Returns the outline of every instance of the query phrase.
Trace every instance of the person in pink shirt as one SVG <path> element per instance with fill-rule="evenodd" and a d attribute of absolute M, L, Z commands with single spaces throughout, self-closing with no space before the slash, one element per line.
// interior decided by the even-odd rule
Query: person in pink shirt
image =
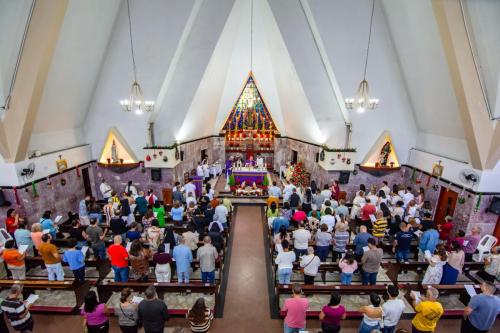
<path fill-rule="evenodd" d="M 294 284 L 292 291 L 294 295 L 290 298 L 285 300 L 282 310 L 286 315 L 284 321 L 284 333 L 297 333 L 301 331 L 305 330 L 306 322 L 306 312 L 309 306 L 309 303 L 307 299 L 302 297 L 302 289 L 300 284 Z"/>
<path fill-rule="evenodd" d="M 463 245 L 463 249 L 465 253 L 465 261 L 472 261 L 472 257 L 475 252 L 477 247 L 479 244 L 481 237 L 481 229 L 478 227 L 472 227 L 471 230 L 471 234 L 464 237 Z"/>
<path fill-rule="evenodd" d="M 344 285 L 351 285 L 353 272 L 357 270 L 358 267 L 357 262 L 355 259 L 355 255 L 352 251 L 348 251 L 345 256 L 339 263 L 339 267 L 341 270 L 341 284 Z"/>

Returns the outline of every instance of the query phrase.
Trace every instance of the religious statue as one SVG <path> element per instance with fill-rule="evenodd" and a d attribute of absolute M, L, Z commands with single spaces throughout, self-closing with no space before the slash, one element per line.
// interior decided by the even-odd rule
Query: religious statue
<path fill-rule="evenodd" d="M 112 163 L 119 163 L 119 159 L 117 151 L 117 146 L 115 140 L 113 140 L 111 147 L 111 157 Z"/>
<path fill-rule="evenodd" d="M 244 123 L 247 129 L 253 129 L 256 124 L 256 112 L 254 108 L 249 108 L 244 114 Z"/>
<path fill-rule="evenodd" d="M 383 166 L 387 166 L 390 153 L 391 153 L 391 145 L 389 141 L 387 141 L 382 148 L 380 152 L 379 159 L 380 165 Z"/>

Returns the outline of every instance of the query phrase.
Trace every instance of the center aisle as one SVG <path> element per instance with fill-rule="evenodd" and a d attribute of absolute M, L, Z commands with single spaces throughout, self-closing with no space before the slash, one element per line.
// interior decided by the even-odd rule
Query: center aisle
<path fill-rule="evenodd" d="M 223 319 L 216 319 L 212 327 L 214 332 L 236 332 L 240 333 L 273 332 L 282 332 L 281 320 L 271 320 L 270 314 L 266 267 L 266 259 L 263 236 L 263 225 L 260 206 L 239 206 L 235 217 L 233 241 L 232 246 L 227 288 L 225 298 Z"/>

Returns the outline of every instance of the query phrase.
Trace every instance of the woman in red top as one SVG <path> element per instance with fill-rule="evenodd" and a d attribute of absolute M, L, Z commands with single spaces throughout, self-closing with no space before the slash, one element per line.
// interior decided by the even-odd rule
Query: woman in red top
<path fill-rule="evenodd" d="M 14 232 L 17 230 L 19 223 L 24 221 L 24 219 L 20 218 L 18 213 L 13 209 L 12 208 L 7 211 L 7 217 L 5 222 L 8 233 L 12 235 L 14 238 Z"/>
<path fill-rule="evenodd" d="M 438 226 L 440 236 L 439 234 L 440 241 L 441 240 L 445 242 L 449 239 L 453 228 L 452 218 L 450 216 L 446 216 L 445 218 L 445 222 L 442 224 Z"/>

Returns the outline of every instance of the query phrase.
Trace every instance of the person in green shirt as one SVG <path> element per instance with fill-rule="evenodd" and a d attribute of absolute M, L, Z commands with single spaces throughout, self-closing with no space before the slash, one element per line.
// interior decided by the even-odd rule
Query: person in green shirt
<path fill-rule="evenodd" d="M 161 228 L 165 228 L 165 210 L 163 206 L 157 201 L 154 205 L 153 209 L 153 213 L 154 213 L 159 223 L 159 227 Z"/>

